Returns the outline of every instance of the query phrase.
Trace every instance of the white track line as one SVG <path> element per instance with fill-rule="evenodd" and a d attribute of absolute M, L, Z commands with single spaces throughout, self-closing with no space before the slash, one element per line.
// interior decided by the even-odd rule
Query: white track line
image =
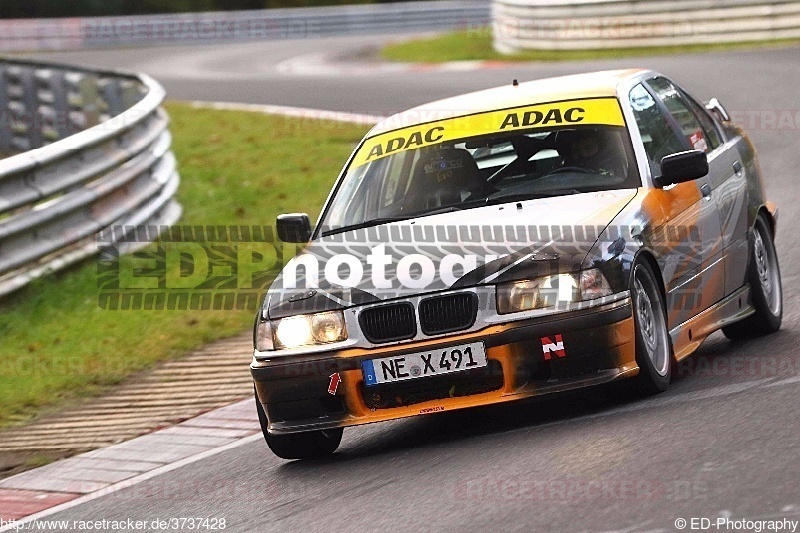
<path fill-rule="evenodd" d="M 227 102 L 214 102 L 190 101 L 189 104 L 194 108 L 254 112 L 265 114 L 277 115 L 318 120 L 326 120 L 373 126 L 386 117 L 365 114 L 361 114 L 345 112 L 286 106 Z"/>

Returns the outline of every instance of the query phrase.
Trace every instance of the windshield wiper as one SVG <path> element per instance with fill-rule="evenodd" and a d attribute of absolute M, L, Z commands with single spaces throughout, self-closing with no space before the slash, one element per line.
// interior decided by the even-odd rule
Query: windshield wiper
<path fill-rule="evenodd" d="M 534 193 L 518 193 L 498 196 L 485 199 L 485 205 L 494 205 L 502 203 L 509 203 L 519 201 L 523 201 L 577 194 L 584 192 L 576 189 L 565 189 Z"/>
<path fill-rule="evenodd" d="M 348 231 L 356 230 L 383 224 L 430 216 L 462 210 L 473 202 L 463 202 L 465 203 L 442 207 L 437 209 L 403 215 L 387 217 L 380 217 L 368 220 L 360 223 L 344 226 L 326 231 L 322 232 L 323 237 Z"/>
<path fill-rule="evenodd" d="M 403 216 L 379 217 L 351 225 L 343 226 L 325 231 L 321 232 L 323 237 L 345 232 L 351 231 L 388 223 L 401 221 L 416 217 L 417 215 L 401 215 Z"/>
<path fill-rule="evenodd" d="M 505 195 L 492 198 L 476 199 L 432 210 L 397 216 L 380 217 L 354 224 L 331 229 L 321 233 L 323 237 L 341 233 L 389 223 L 430 216 L 462 210 L 470 208 L 543 198 L 573 194 L 578 194 L 584 192 L 576 189 L 565 189 L 543 192 L 545 193 L 521 193 Z"/>

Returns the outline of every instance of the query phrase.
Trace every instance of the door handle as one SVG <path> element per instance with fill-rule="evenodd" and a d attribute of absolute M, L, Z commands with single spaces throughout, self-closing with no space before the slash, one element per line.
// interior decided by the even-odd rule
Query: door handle
<path fill-rule="evenodd" d="M 733 168 L 735 172 L 737 175 L 741 175 L 743 167 L 741 161 L 737 161 L 733 163 Z"/>
<path fill-rule="evenodd" d="M 703 196 L 706 201 L 710 201 L 711 199 L 711 194 L 712 190 L 709 184 L 705 183 L 701 185 L 700 190 Z"/>

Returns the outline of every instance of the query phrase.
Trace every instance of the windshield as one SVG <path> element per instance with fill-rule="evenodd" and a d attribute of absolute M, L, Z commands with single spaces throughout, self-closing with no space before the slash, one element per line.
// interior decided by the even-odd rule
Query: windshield
<path fill-rule="evenodd" d="M 456 210 L 521 200 L 640 186 L 632 148 L 615 99 L 617 118 L 604 120 L 613 124 L 564 124 L 566 118 L 586 118 L 586 108 L 567 108 L 562 110 L 560 124 L 544 128 L 540 123 L 525 129 L 524 124 L 544 120 L 544 111 L 531 115 L 521 112 L 515 124 L 512 113 L 494 118 L 512 130 L 482 133 L 479 128 L 462 126 L 461 131 L 480 134 L 459 138 L 447 138 L 447 121 L 420 126 L 417 132 L 390 133 L 388 139 L 363 143 L 330 203 L 322 221 L 323 235 L 355 228 Z M 483 120 L 480 126 L 487 126 L 492 122 Z M 420 143 L 414 142 L 416 134 Z"/>

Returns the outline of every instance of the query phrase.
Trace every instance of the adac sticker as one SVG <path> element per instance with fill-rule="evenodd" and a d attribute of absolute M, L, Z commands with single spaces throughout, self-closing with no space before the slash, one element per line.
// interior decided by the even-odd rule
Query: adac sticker
<path fill-rule="evenodd" d="M 552 337 L 542 337 L 541 339 L 543 354 L 545 360 L 550 360 L 553 354 L 560 358 L 565 357 L 566 355 L 564 347 L 563 339 L 561 334 L 557 334 Z"/>
<path fill-rule="evenodd" d="M 520 129 L 529 129 L 575 125 L 597 125 L 624 126 L 624 119 L 617 99 L 613 97 L 603 97 L 533 105 L 456 117 L 400 129 L 380 134 L 366 140 L 354 158 L 352 164 L 353 168 L 399 152 L 415 149 L 464 138 Z"/>

